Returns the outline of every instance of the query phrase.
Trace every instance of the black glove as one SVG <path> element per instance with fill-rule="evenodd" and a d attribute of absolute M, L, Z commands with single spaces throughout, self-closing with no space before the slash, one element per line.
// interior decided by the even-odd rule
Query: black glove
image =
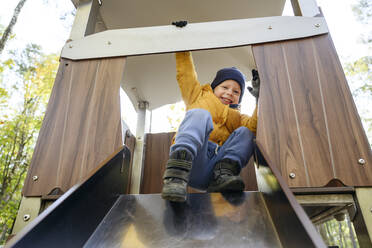
<path fill-rule="evenodd" d="M 250 87 L 248 86 L 247 88 L 252 95 L 258 99 L 259 95 L 260 84 L 260 80 L 259 75 L 257 70 L 253 69 L 252 72 L 252 87 Z"/>
<path fill-rule="evenodd" d="M 186 21 L 176 21 L 171 23 L 173 24 L 171 25 L 175 25 L 177 27 L 181 28 L 186 26 L 188 22 Z"/>

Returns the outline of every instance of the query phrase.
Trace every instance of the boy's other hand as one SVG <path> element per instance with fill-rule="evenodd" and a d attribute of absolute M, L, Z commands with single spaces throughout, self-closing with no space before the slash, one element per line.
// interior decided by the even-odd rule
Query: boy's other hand
<path fill-rule="evenodd" d="M 176 21 L 172 22 L 172 25 L 176 25 L 174 26 L 179 27 L 181 28 L 186 26 L 188 22 L 186 21 Z"/>
<path fill-rule="evenodd" d="M 257 70 L 253 69 L 252 72 L 252 87 L 250 87 L 248 86 L 247 88 L 252 95 L 258 99 L 259 95 L 260 84 L 260 80 L 259 75 Z"/>

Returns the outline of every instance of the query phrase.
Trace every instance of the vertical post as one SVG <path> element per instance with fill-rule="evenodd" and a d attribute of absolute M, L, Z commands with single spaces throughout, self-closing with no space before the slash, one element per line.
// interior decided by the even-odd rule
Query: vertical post
<path fill-rule="evenodd" d="M 313 17 L 319 14 L 320 14 L 319 9 L 317 5 L 316 0 L 291 0 L 292 7 L 294 12 L 295 16 L 300 16 Z"/>
<path fill-rule="evenodd" d="M 99 6 L 98 1 L 96 0 L 90 0 L 86 2 L 84 2 L 79 4 L 76 11 L 76 15 L 74 21 L 71 31 L 69 40 L 73 40 L 80 39 L 86 36 L 87 35 L 92 34 L 95 32 L 95 28 L 98 14 Z"/>
<path fill-rule="evenodd" d="M 40 211 L 41 201 L 41 197 L 24 197 L 23 195 L 21 202 L 17 215 L 14 226 L 12 230 L 12 235 L 16 234 L 35 218 L 37 217 Z"/>
<path fill-rule="evenodd" d="M 142 175 L 143 164 L 144 148 L 145 145 L 144 142 L 145 133 L 149 132 L 150 128 L 150 112 L 148 109 L 148 102 L 144 101 L 139 101 L 138 104 L 137 120 L 136 137 L 136 144 L 133 157 L 133 165 L 131 177 L 131 187 L 130 194 L 139 194 Z"/>
<path fill-rule="evenodd" d="M 356 189 L 355 187 L 357 201 L 358 203 L 357 215 L 353 222 L 354 222 L 355 230 L 357 234 L 360 247 L 370 247 L 372 239 L 372 203 L 371 199 L 372 193 L 372 188 L 368 187 L 363 188 L 357 187 Z"/>

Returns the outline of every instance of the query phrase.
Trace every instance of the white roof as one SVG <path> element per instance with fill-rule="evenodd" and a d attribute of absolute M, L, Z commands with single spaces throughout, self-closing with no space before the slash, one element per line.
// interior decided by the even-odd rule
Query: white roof
<path fill-rule="evenodd" d="M 233 0 L 229 1 L 223 0 L 160 0 L 156 1 L 144 0 L 101 0 L 102 4 L 99 9 L 99 15 L 107 29 L 123 29 L 127 28 L 169 25 L 172 21 L 185 20 L 192 23 L 273 16 L 281 16 L 286 0 Z M 149 108 L 152 109 L 181 100 L 176 78 L 176 73 L 174 53 L 149 55 L 127 57 L 122 87 L 137 108 L 136 102 L 140 100 L 149 102 Z M 255 66 L 250 46 L 212 50 L 194 51 L 193 56 L 200 83 L 210 83 L 213 79 L 217 70 L 226 67 L 236 66 L 247 76 L 248 81 L 251 77 L 250 72 Z M 79 0 L 72 0 L 76 7 Z"/>

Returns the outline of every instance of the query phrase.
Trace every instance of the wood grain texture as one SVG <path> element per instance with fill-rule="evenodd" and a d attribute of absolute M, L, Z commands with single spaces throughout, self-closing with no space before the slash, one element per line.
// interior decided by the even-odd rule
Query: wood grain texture
<path fill-rule="evenodd" d="M 341 66 L 329 35 L 324 35 L 315 37 L 253 46 L 253 52 L 261 79 L 261 87 L 259 103 L 259 113 L 257 139 L 263 146 L 272 161 L 277 161 L 281 173 L 291 187 L 320 187 L 324 186 L 333 179 L 338 179 L 347 186 L 368 186 L 372 185 L 371 151 L 352 98 Z M 358 165 L 358 158 L 363 158 L 367 161 L 365 166 Z M 295 173 L 295 179 L 289 179 L 289 173 Z"/>
<path fill-rule="evenodd" d="M 307 184 L 324 185 L 330 180 L 328 178 L 334 176 L 334 171 L 329 148 L 328 135 L 325 117 L 317 71 L 316 60 L 313 55 L 312 44 L 312 40 L 303 40 L 302 42 L 294 41 L 285 43 L 282 47 L 290 86 L 291 88 L 291 97 L 294 104 L 294 109 L 297 121 L 297 128 L 302 148 L 303 158 L 305 171 L 307 175 Z M 328 164 L 332 166 L 323 166 L 323 164 Z M 301 58 L 301 62 L 298 62 L 299 58 Z M 311 165 L 311 170 L 307 167 Z"/>
<path fill-rule="evenodd" d="M 261 46 L 253 46 L 253 52 L 261 81 L 257 135 L 256 139 L 261 142 L 270 156 L 270 159 L 276 162 L 280 167 L 279 169 L 285 179 L 291 173 L 295 173 L 297 178 L 286 182 L 291 186 L 301 185 L 305 186 L 308 185 L 299 138 L 299 134 L 297 128 L 296 118 L 294 114 L 294 106 L 292 101 L 290 85 L 288 83 L 288 74 L 285 67 L 283 50 L 281 46 L 276 43 L 272 43 Z"/>
<path fill-rule="evenodd" d="M 141 187 L 140 194 L 160 193 L 162 189 L 163 185 L 162 177 L 165 170 L 166 163 L 169 158 L 169 149 L 172 143 L 172 139 L 175 134 L 174 132 L 170 133 L 166 133 L 146 134 L 145 143 L 145 154 L 144 163 L 143 174 L 141 182 Z M 242 170 L 241 175 L 246 185 L 245 191 L 257 191 L 257 184 L 255 170 L 252 158 L 247 166 Z M 196 192 L 200 192 L 190 187 L 189 187 L 188 191 L 191 193 Z"/>
<path fill-rule="evenodd" d="M 34 196 L 47 195 L 55 188 L 59 188 L 65 192 L 73 185 L 82 179 L 102 161 L 122 145 L 123 141 L 121 126 L 119 88 L 123 73 L 125 58 L 116 58 L 114 59 L 91 60 L 76 62 L 62 59 L 57 75 L 41 130 L 40 131 L 23 192 L 24 196 Z M 31 180 L 34 175 L 39 176 L 37 181 Z"/>
<path fill-rule="evenodd" d="M 314 52 L 319 64 L 320 78 L 324 99 L 325 110 L 328 121 L 329 135 L 337 179 L 341 180 L 346 186 L 372 186 L 372 151 L 363 128 L 340 62 L 330 36 L 324 35 L 313 40 Z M 365 166 L 358 164 L 359 158 L 363 158 L 366 162 Z"/>
<path fill-rule="evenodd" d="M 147 133 L 145 137 L 145 150 L 144 165 L 140 191 L 141 194 L 160 193 L 162 189 L 163 183 L 163 174 L 165 170 L 166 163 L 169 158 L 169 149 L 172 143 L 172 139 L 175 134 L 174 131 L 170 133 Z"/>
<path fill-rule="evenodd" d="M 243 168 L 240 174 L 245 184 L 245 191 L 258 191 L 258 188 L 256 176 L 255 166 L 253 158 L 253 156 L 249 161 L 247 165 Z"/>

